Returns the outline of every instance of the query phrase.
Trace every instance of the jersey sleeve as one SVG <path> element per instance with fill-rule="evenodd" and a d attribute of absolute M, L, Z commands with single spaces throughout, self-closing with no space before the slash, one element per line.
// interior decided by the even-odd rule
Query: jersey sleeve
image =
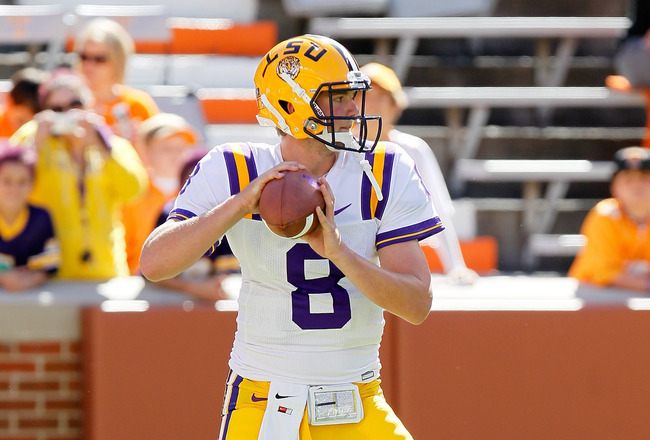
<path fill-rule="evenodd" d="M 236 194 L 257 177 L 257 167 L 255 157 L 249 144 L 243 143 L 231 143 L 215 147 L 199 162 L 181 189 L 173 207 L 167 219 L 185 220 L 192 217 L 203 214 L 222 203 L 232 195 Z M 211 254 L 220 243 L 221 239 L 208 251 L 207 255 Z M 248 214 L 245 218 L 259 217 L 258 215 Z"/>
<path fill-rule="evenodd" d="M 431 198 L 415 168 L 413 160 L 399 147 L 393 144 L 387 144 L 386 151 L 386 156 L 393 155 L 389 189 L 386 205 L 381 217 L 376 242 L 377 249 L 392 244 L 416 239 L 420 241 L 445 229 L 435 209 Z M 383 182 L 382 188 L 385 188 L 387 182 Z"/>
<path fill-rule="evenodd" d="M 167 218 L 173 218 L 179 220 L 185 220 L 189 218 L 203 214 L 221 203 L 229 196 L 223 187 L 218 176 L 225 174 L 225 169 L 223 165 L 223 154 L 218 150 L 214 149 L 199 161 L 179 192 L 173 207 Z"/>

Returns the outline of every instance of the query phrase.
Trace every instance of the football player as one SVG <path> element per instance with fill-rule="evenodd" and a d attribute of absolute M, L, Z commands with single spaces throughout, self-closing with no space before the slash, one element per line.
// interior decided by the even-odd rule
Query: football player
<path fill-rule="evenodd" d="M 212 249 L 225 236 L 241 265 L 242 277 L 235 339 L 230 359 L 220 439 L 406 439 L 412 438 L 385 400 L 380 386 L 378 350 L 383 331 L 385 310 L 417 325 L 425 320 L 431 308 L 430 273 L 418 241 L 444 230 L 411 158 L 394 144 L 367 138 L 369 120 L 380 125 L 380 117 L 365 115 L 363 98 L 371 83 L 348 50 L 336 41 L 317 35 L 302 35 L 279 43 L 262 58 L 254 77 L 261 125 L 276 127 L 281 136 L 278 145 L 231 143 L 215 147 L 201 160 L 182 189 L 166 222 L 151 233 L 139 259 L 143 275 L 154 281 L 175 276 Z M 320 227 L 297 240 L 276 236 L 262 222 L 256 210 L 264 184 L 282 177 L 281 171 L 300 169 L 319 177 L 326 208 L 316 210 Z M 356 95 L 361 94 L 361 105 L 355 103 Z"/>

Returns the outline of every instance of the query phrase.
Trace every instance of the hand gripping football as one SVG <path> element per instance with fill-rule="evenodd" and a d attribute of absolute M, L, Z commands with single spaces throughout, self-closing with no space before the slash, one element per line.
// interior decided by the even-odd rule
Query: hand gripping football
<path fill-rule="evenodd" d="M 324 200 L 319 188 L 320 186 L 316 178 L 310 175 L 303 170 L 283 171 L 284 178 L 273 180 L 267 183 L 262 192 L 259 202 L 259 213 L 268 228 L 277 235 L 290 238 L 297 238 L 313 231 L 320 225 L 315 212 L 317 206 L 324 210 L 325 206 Z"/>

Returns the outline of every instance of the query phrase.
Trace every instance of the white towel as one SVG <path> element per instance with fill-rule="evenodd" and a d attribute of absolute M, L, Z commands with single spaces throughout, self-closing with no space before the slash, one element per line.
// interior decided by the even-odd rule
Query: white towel
<path fill-rule="evenodd" d="M 258 440 L 299 440 L 299 427 L 304 414 L 309 387 L 305 385 L 278 382 L 272 381 L 270 385 L 266 410 L 263 419 L 258 438 Z"/>

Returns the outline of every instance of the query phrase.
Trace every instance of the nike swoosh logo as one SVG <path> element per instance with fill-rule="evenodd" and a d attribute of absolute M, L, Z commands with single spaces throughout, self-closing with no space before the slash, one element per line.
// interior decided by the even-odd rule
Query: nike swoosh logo
<path fill-rule="evenodd" d="M 278 393 L 276 393 L 275 398 L 278 399 L 283 399 L 292 397 L 296 397 L 295 396 L 285 395 L 281 395 Z"/>
<path fill-rule="evenodd" d="M 334 214 L 335 216 L 339 214 L 352 205 L 351 204 L 351 203 L 339 209 L 334 211 Z"/>
<path fill-rule="evenodd" d="M 253 392 L 251 399 L 254 402 L 264 401 L 268 400 L 267 398 L 263 398 L 257 397 Z"/>

